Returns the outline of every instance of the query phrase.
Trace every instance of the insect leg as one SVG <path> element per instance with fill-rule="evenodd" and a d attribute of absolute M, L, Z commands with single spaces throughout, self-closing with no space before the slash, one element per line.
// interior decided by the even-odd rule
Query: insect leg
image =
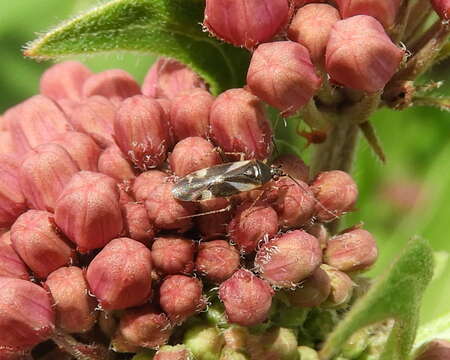
<path fill-rule="evenodd" d="M 197 217 L 214 214 L 217 213 L 225 212 L 231 210 L 232 207 L 231 204 L 224 208 L 216 210 L 209 211 L 201 213 L 191 215 L 187 216 L 180 217 L 177 219 L 184 219 Z"/>

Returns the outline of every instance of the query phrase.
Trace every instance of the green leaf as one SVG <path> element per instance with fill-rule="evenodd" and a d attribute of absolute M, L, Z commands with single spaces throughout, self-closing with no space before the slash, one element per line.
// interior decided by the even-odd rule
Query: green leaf
<path fill-rule="evenodd" d="M 432 277 L 433 259 L 433 253 L 426 241 L 416 236 L 409 244 L 403 253 L 391 267 L 381 276 L 364 297 L 357 301 L 353 307 L 328 338 L 321 352 L 321 359 L 326 360 L 337 354 L 351 335 L 361 328 L 387 319 L 394 319 L 395 323 L 380 360 L 403 360 L 407 358 L 413 344 L 418 323 L 418 315 L 423 292 Z"/>
<path fill-rule="evenodd" d="M 202 31 L 204 2 L 199 0 L 113 0 L 86 12 L 64 23 L 40 37 L 28 46 L 25 54 L 34 58 L 43 59 L 57 58 L 70 55 L 87 54 L 116 51 L 132 51 L 142 53 L 154 53 L 175 58 L 197 71 L 209 84 L 213 93 L 217 94 L 226 89 L 243 85 L 250 55 L 247 51 L 218 41 Z"/>
<path fill-rule="evenodd" d="M 418 331 L 416 340 L 414 344 L 414 349 L 418 348 L 425 343 L 430 341 L 434 339 L 439 339 L 450 340 L 450 311 L 449 313 L 420 327 Z"/>

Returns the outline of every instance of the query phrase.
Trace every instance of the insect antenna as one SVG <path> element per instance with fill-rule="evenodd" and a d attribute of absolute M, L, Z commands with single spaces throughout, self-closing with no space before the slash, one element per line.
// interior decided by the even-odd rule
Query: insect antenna
<path fill-rule="evenodd" d="M 180 219 L 185 219 L 198 217 L 202 216 L 209 215 L 217 213 L 225 212 L 231 210 L 232 206 L 231 204 L 224 208 L 216 210 L 213 210 L 201 213 L 191 215 L 180 217 L 177 218 Z"/>

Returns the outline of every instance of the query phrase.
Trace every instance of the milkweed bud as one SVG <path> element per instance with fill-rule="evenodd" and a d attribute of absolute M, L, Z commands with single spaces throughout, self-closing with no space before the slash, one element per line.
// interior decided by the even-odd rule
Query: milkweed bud
<path fill-rule="evenodd" d="M 304 161 L 299 157 L 295 155 L 291 154 L 285 154 L 278 157 L 274 160 L 273 165 L 280 168 L 285 174 L 287 174 L 297 180 L 303 181 L 305 183 L 309 182 L 310 170 L 308 165 L 306 165 Z"/>
<path fill-rule="evenodd" d="M 315 223 L 310 226 L 309 226 L 305 229 L 308 233 L 312 235 L 318 239 L 322 250 L 326 248 L 330 235 L 325 225 L 321 223 Z"/>
<path fill-rule="evenodd" d="M 28 281 L 4 277 L 0 277 L 0 287 L 2 290 L 0 293 L 0 332 L 2 335 L 0 339 L 0 358 L 4 355 L 18 354 L 23 351 L 29 350 L 37 344 L 46 340 L 53 334 L 55 328 L 54 321 L 54 314 L 49 296 L 45 290 L 39 286 Z"/>
<path fill-rule="evenodd" d="M 324 262 L 344 272 L 350 272 L 367 269 L 374 264 L 378 256 L 377 246 L 374 238 L 368 231 L 361 229 L 350 229 L 350 230 L 333 237 L 328 241 L 326 249 L 324 253 Z"/>
<path fill-rule="evenodd" d="M 59 235 L 54 225 L 52 214 L 45 211 L 37 210 L 29 210 L 18 218 L 11 228 L 10 236 L 14 248 L 21 258 L 34 273 L 38 277 L 44 279 L 53 271 L 69 263 L 73 260 L 74 255 L 73 251 L 63 239 Z"/>
<path fill-rule="evenodd" d="M 385 32 L 381 24 L 371 16 L 359 15 L 335 23 L 331 31 L 326 51 L 326 69 L 333 81 L 353 89 L 373 93 L 383 89 L 386 84 L 394 74 L 402 61 L 405 52 L 394 44 Z"/>
<path fill-rule="evenodd" d="M 156 353 L 153 359 L 154 360 L 192 360 L 192 357 L 190 352 L 185 345 L 181 344 L 182 345 L 177 345 L 173 346 L 167 345 L 161 347 Z"/>
<path fill-rule="evenodd" d="M 133 309 L 129 309 L 124 312 L 120 320 L 119 327 L 112 341 L 112 347 L 115 349 L 125 345 L 125 346 L 150 348 L 155 349 L 162 345 L 166 344 L 172 332 L 172 329 L 166 314 L 157 312 L 151 305 L 147 305 Z"/>
<path fill-rule="evenodd" d="M 99 95 L 117 101 L 136 95 L 140 94 L 140 87 L 130 74 L 125 71 L 118 69 L 110 69 L 91 76 L 84 82 L 82 90 L 83 96 L 87 98 L 95 95 Z"/>
<path fill-rule="evenodd" d="M 259 43 L 267 41 L 274 37 L 288 23 L 289 9 L 288 0 L 249 0 L 207 0 L 205 12 L 204 25 L 212 34 L 219 38 L 236 46 L 245 47 L 249 49 L 253 48 Z"/>
<path fill-rule="evenodd" d="M 240 250 L 245 253 L 250 253 L 256 250 L 262 240 L 273 237 L 278 231 L 278 217 L 276 212 L 271 206 L 255 204 L 250 201 L 244 203 L 239 207 L 235 216 L 233 217 L 228 226 L 228 231 L 231 242 L 235 243 Z"/>
<path fill-rule="evenodd" d="M 322 259 L 322 252 L 318 240 L 316 238 L 302 230 L 296 230 L 281 235 L 271 240 L 265 244 L 258 251 L 255 260 L 255 265 L 258 269 L 262 277 L 267 280 L 273 285 L 281 287 L 291 287 L 311 275 L 320 264 Z"/>
<path fill-rule="evenodd" d="M 267 318 L 272 302 L 273 290 L 267 282 L 259 278 L 249 271 L 244 269 L 241 269 L 237 271 L 228 279 L 221 284 L 219 290 L 219 296 L 224 305 L 229 322 L 238 324 L 244 326 L 251 326 L 261 323 Z"/>
<path fill-rule="evenodd" d="M 337 307 L 348 303 L 352 296 L 354 288 L 356 285 L 348 275 L 341 271 L 340 271 L 333 267 L 325 264 L 321 264 L 321 269 L 325 271 L 330 279 L 330 294 L 324 305 L 331 307 Z"/>
<path fill-rule="evenodd" d="M 119 147 L 122 151 L 132 162 L 137 167 L 142 170 L 146 170 L 158 166 L 165 160 L 170 141 L 168 125 L 161 107 L 156 100 L 142 96 L 134 96 L 124 100 L 118 109 L 114 124 L 114 129 L 116 141 Z"/>
<path fill-rule="evenodd" d="M 137 201 L 143 201 L 159 186 L 164 183 L 168 180 L 168 175 L 162 171 L 156 170 L 150 170 L 140 174 L 135 180 L 133 184 L 133 194 Z"/>
<path fill-rule="evenodd" d="M 193 355 L 194 359 L 199 360 L 212 360 L 219 359 L 220 353 L 224 344 L 223 336 L 217 327 L 201 324 L 199 324 L 188 328 L 184 335 L 184 340 L 183 342 Z"/>
<path fill-rule="evenodd" d="M 400 0 L 335 0 L 338 6 L 342 18 L 348 18 L 357 15 L 368 15 L 378 20 L 386 29 L 395 23 L 396 17 L 402 1 Z"/>
<path fill-rule="evenodd" d="M 22 192 L 19 182 L 19 169 L 14 158 L 4 155 L 0 155 L 0 228 L 8 227 L 13 224 L 16 218 L 27 209 L 26 200 Z"/>
<path fill-rule="evenodd" d="M 122 216 L 119 205 L 119 194 L 116 182 L 111 178 L 102 174 L 86 171 L 82 171 L 73 176 L 71 180 L 64 189 L 56 203 L 55 212 L 55 221 L 57 225 L 71 241 L 77 244 L 79 251 L 83 252 L 102 247 L 121 233 L 123 226 Z"/>
<path fill-rule="evenodd" d="M 149 70 L 144 80 L 142 88 L 142 93 L 147 96 L 155 98 L 166 98 L 172 100 L 185 91 L 192 91 L 193 89 L 200 88 L 205 89 L 206 85 L 202 79 L 192 70 L 183 64 L 173 59 L 162 57 L 155 62 Z"/>
<path fill-rule="evenodd" d="M 56 137 L 52 142 L 59 145 L 65 149 L 69 154 L 78 166 L 80 170 L 97 171 L 98 166 L 97 166 L 99 157 L 101 152 L 101 149 L 89 135 L 80 132 L 68 131 Z"/>
<path fill-rule="evenodd" d="M 102 249 L 89 264 L 86 275 L 90 290 L 96 297 L 102 307 L 107 310 L 116 310 L 140 305 L 146 302 L 150 296 L 151 292 L 151 280 L 152 262 L 150 250 L 141 243 L 128 238 L 119 238 L 113 240 Z"/>
<path fill-rule="evenodd" d="M 308 49 L 313 63 L 323 65 L 325 61 L 325 51 L 331 30 L 332 26 L 341 19 L 338 10 L 332 6 L 327 4 L 321 4 L 313 3 L 302 7 L 297 11 L 288 29 L 288 36 L 291 40 L 301 44 Z"/>
<path fill-rule="evenodd" d="M 116 113 L 116 107 L 108 98 L 101 96 L 93 96 L 84 100 L 75 107 L 69 118 L 71 123 L 76 130 L 90 135 L 97 143 L 103 147 L 105 147 L 115 143 L 112 135 L 114 131 L 113 128 L 114 120 Z"/>
<path fill-rule="evenodd" d="M 305 346 L 299 346 L 297 349 L 301 360 L 320 360 L 319 356 L 317 352 L 317 351 L 312 348 Z"/>
<path fill-rule="evenodd" d="M 203 310 L 206 306 L 206 302 L 202 295 L 202 289 L 203 287 L 201 281 L 195 278 L 182 275 L 172 275 L 164 279 L 159 290 L 160 294 L 159 302 L 161 307 L 169 317 L 171 321 L 179 323 L 183 321 L 190 316 Z"/>
<path fill-rule="evenodd" d="M 50 291 L 54 301 L 54 307 L 56 315 L 56 325 L 61 329 L 69 333 L 82 333 L 88 331 L 94 326 L 96 319 L 95 313 L 96 301 L 88 293 L 88 289 L 87 284 L 81 269 L 72 265 L 71 267 L 62 267 L 52 272 L 47 278 L 45 285 Z"/>
<path fill-rule="evenodd" d="M 244 153 L 246 159 L 265 159 L 271 152 L 272 145 L 270 124 L 262 104 L 257 97 L 248 92 L 243 89 L 230 89 L 219 95 L 214 102 L 211 109 L 210 116 L 211 133 L 214 140 L 225 152 L 238 153 Z"/>
<path fill-rule="evenodd" d="M 247 83 L 252 93 L 267 103 L 281 111 L 283 116 L 287 116 L 293 114 L 308 102 L 319 89 L 321 85 L 321 79 L 317 76 L 309 55 L 308 49 L 302 45 L 291 41 L 280 41 L 260 45 L 254 52 L 250 63 L 247 75 Z"/>
<path fill-rule="evenodd" d="M 197 88 L 187 92 L 180 94 L 172 103 L 169 117 L 173 132 L 176 140 L 180 140 L 187 137 L 196 136 L 207 138 L 209 134 L 209 116 L 211 107 L 214 101 L 214 97 L 207 91 L 201 88 Z"/>
<path fill-rule="evenodd" d="M 318 306 L 328 298 L 331 290 L 330 279 L 325 271 L 318 266 L 311 275 L 302 282 L 294 291 L 290 291 L 286 293 L 290 304 L 296 307 L 313 307 Z"/>
<path fill-rule="evenodd" d="M 66 61 L 52 66 L 44 72 L 40 80 L 40 93 L 56 101 L 64 99 L 80 100 L 82 89 L 84 82 L 93 74 L 87 67 L 80 63 L 75 61 Z"/>
<path fill-rule="evenodd" d="M 450 359 L 450 341 L 445 340 L 435 339 L 423 345 L 417 350 L 417 354 L 414 360 L 446 360 Z"/>
<path fill-rule="evenodd" d="M 129 237 L 144 244 L 148 244 L 149 242 L 153 240 L 155 232 L 154 226 L 150 222 L 145 206 L 141 203 L 133 202 L 127 202 L 122 206 L 123 211 L 125 226 Z"/>
<path fill-rule="evenodd" d="M 239 268 L 240 262 L 240 256 L 238 251 L 226 241 L 222 240 L 215 240 L 211 241 L 200 243 L 195 265 L 197 271 L 211 281 L 221 283 L 227 279 Z"/>
<path fill-rule="evenodd" d="M 53 211 L 58 197 L 69 182 L 74 174 L 80 170 L 78 166 L 67 151 L 62 146 L 52 143 L 47 143 L 36 147 L 27 154 L 20 168 L 20 182 L 23 193 L 32 207 L 37 209 Z"/>
<path fill-rule="evenodd" d="M 14 249 L 11 242 L 10 235 L 10 231 L 0 235 L 0 277 L 7 277 L 21 279 L 25 280 L 29 280 L 28 270 L 25 264 Z"/>
<path fill-rule="evenodd" d="M 241 352 L 239 352 L 225 346 L 222 350 L 221 354 L 220 355 L 220 360 L 247 360 L 249 359 L 248 356 Z"/>
<path fill-rule="evenodd" d="M 196 224 L 204 240 L 208 240 L 220 238 L 226 236 L 228 232 L 228 224 L 231 219 L 231 208 L 230 201 L 225 198 L 217 198 L 206 201 L 199 202 L 200 211 L 199 209 L 199 214 L 211 211 L 217 211 L 216 213 L 201 215 L 196 218 Z"/>
<path fill-rule="evenodd" d="M 99 157 L 98 162 L 98 171 L 113 178 L 120 182 L 134 179 L 136 177 L 132 165 L 128 161 L 125 156 L 117 146 L 111 145 L 103 151 Z"/>
<path fill-rule="evenodd" d="M 172 237 L 167 236 L 156 238 L 152 246 L 152 259 L 155 268 L 165 274 L 172 274 L 183 273 L 187 274 L 192 272 L 194 267 L 194 257 L 195 245 L 193 241 L 189 239 L 180 237 Z"/>
<path fill-rule="evenodd" d="M 450 4 L 449 0 L 431 0 L 431 3 L 434 9 L 442 19 L 446 20 L 450 20 Z"/>
<path fill-rule="evenodd" d="M 169 163 L 171 168 L 175 175 L 182 177 L 194 171 L 210 167 L 222 163 L 219 155 L 212 144 L 203 138 L 199 137 L 187 137 L 177 143 L 169 157 Z M 189 153 L 189 157 L 185 155 Z"/>
<path fill-rule="evenodd" d="M 310 187 L 314 194 L 318 202 L 316 205 L 316 215 L 320 221 L 331 221 L 349 211 L 352 211 L 358 196 L 358 190 L 356 184 L 350 175 L 342 171 L 336 170 L 322 172 L 316 177 Z"/>
<path fill-rule="evenodd" d="M 260 335 L 250 335 L 248 339 L 248 349 L 251 359 L 271 360 L 272 359 L 299 360 L 297 346 L 298 346 L 296 334 L 293 329 L 274 327 L 268 331 Z"/>
<path fill-rule="evenodd" d="M 5 155 L 14 153 L 15 149 L 11 133 L 10 131 L 1 131 L 0 129 L 0 154 L 5 154 Z"/>

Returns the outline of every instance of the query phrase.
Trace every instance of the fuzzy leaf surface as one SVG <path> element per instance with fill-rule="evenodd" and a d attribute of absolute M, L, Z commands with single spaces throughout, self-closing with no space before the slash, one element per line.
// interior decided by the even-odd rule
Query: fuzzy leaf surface
<path fill-rule="evenodd" d="M 395 324 L 380 359 L 401 360 L 407 359 L 413 345 L 418 324 L 418 314 L 423 293 L 433 274 L 433 253 L 426 241 L 419 237 L 415 237 L 411 240 L 401 256 L 392 265 L 377 281 L 363 298 L 359 299 L 343 320 L 339 324 L 327 340 L 321 352 L 321 359 L 325 360 L 330 359 L 339 352 L 342 346 L 349 337 L 360 328 L 388 319 L 395 319 Z"/>
<path fill-rule="evenodd" d="M 157 54 L 174 58 L 186 64 L 199 73 L 209 84 L 213 93 L 217 94 L 229 88 L 243 86 L 250 56 L 247 51 L 215 40 L 202 30 L 204 2 L 199 0 L 112 0 L 59 25 L 30 44 L 24 54 L 39 59 L 48 59 L 74 55 L 116 51 L 128 51 Z"/>

